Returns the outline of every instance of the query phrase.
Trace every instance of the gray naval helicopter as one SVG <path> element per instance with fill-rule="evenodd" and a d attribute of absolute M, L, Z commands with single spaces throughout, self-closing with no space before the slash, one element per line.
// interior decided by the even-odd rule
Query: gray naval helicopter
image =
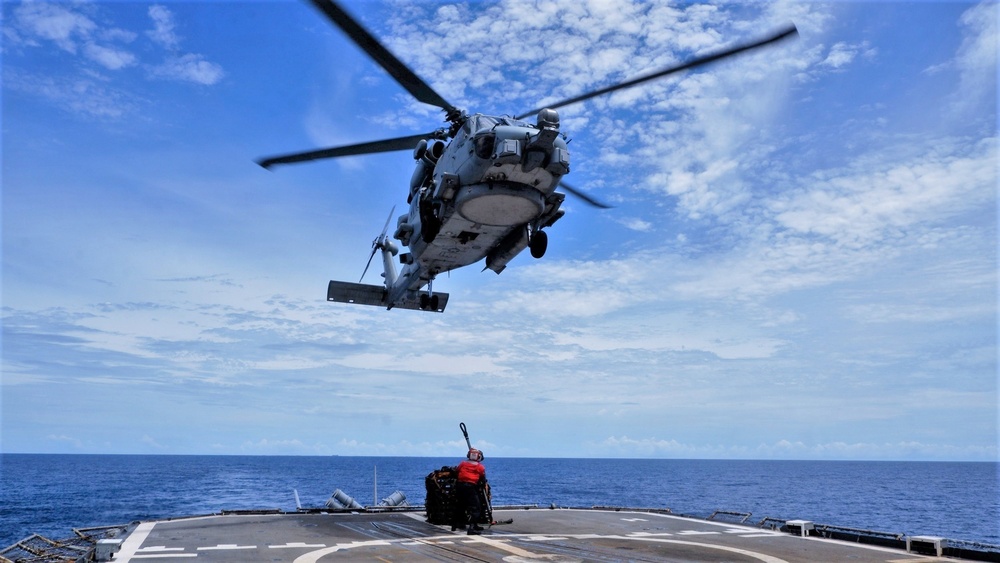
<path fill-rule="evenodd" d="M 513 116 L 471 115 L 447 102 L 333 0 L 310 1 L 418 101 L 443 109 L 448 126 L 428 133 L 264 158 L 256 161 L 263 167 L 337 157 L 411 149 L 416 163 L 407 195 L 408 213 L 399 216 L 392 237 L 410 250 L 398 256 L 403 270 L 397 274 L 393 259 L 400 251 L 387 235 L 394 207 L 380 235 L 373 241 L 372 252 L 361 278 L 362 282 L 376 252 L 382 252 L 384 284 L 380 286 L 330 280 L 327 295 L 329 301 L 438 312 L 444 312 L 449 294 L 433 291 L 433 281 L 438 275 L 485 259 L 485 267 L 499 274 L 526 247 L 535 259 L 546 254 L 548 228 L 564 215 L 562 204 L 566 196 L 558 188 L 597 208 L 609 206 L 561 181 L 571 168 L 566 136 L 560 130 L 558 108 L 703 65 L 778 42 L 798 33 L 792 24 L 764 38 L 724 49 L 688 62 Z M 524 121 L 535 115 L 535 123 Z"/>

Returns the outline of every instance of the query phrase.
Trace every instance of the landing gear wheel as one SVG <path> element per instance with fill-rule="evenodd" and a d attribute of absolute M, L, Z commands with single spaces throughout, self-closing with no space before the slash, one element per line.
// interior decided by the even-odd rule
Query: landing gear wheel
<path fill-rule="evenodd" d="M 547 234 L 543 231 L 539 230 L 534 232 L 529 242 L 529 246 L 531 254 L 534 258 L 539 259 L 543 257 L 546 251 L 548 239 Z"/>
<path fill-rule="evenodd" d="M 419 298 L 420 303 L 419 305 L 421 310 L 426 310 L 429 305 L 431 300 L 428 295 L 424 293 L 420 295 L 420 300 Z"/>
<path fill-rule="evenodd" d="M 430 298 L 430 309 L 436 312 L 439 308 L 439 295 L 435 295 Z"/>

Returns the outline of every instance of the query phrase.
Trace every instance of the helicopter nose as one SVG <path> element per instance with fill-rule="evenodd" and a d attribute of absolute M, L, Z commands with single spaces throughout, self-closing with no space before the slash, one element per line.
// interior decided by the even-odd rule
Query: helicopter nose
<path fill-rule="evenodd" d="M 540 111 L 537 116 L 537 125 L 539 129 L 552 129 L 559 130 L 559 116 L 557 110 L 546 108 Z"/>

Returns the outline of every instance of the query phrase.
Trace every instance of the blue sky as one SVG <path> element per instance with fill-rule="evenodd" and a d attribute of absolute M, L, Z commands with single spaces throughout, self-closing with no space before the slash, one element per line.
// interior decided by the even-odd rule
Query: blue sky
<path fill-rule="evenodd" d="M 407 151 L 261 170 L 252 160 L 261 156 L 430 131 L 441 125 L 440 111 L 416 102 L 306 2 L 3 2 L 2 452 L 220 454 L 463 455 L 462 420 L 487 456 L 838 459 L 997 460 L 997 20 L 997 4 L 907 2 L 680 4 L 572 0 L 564 2 L 352 2 L 347 8 L 450 102 L 471 112 L 511 114 L 630 78 L 795 22 L 801 37 L 758 53 L 560 110 L 573 161 L 567 181 L 616 206 L 603 212 L 569 198 L 542 261 L 523 253 L 499 276 L 476 265 L 439 278 L 434 289 L 452 294 L 444 315 L 326 303 L 327 279 L 357 280 L 389 209 L 403 206 L 413 161 Z"/>

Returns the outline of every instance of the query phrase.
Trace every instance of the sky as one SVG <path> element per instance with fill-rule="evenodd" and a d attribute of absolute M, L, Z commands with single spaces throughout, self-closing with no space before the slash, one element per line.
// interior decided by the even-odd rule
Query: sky
<path fill-rule="evenodd" d="M 543 259 L 520 254 L 500 276 L 478 264 L 439 277 L 433 289 L 451 294 L 445 314 L 327 303 L 327 280 L 357 281 L 390 209 L 403 210 L 414 160 L 407 151 L 261 169 L 254 158 L 430 131 L 443 125 L 441 110 L 415 101 L 307 2 L 2 2 L 2 452 L 38 453 L 463 456 L 462 421 L 485 456 L 998 461 L 997 282 L 998 143 L 997 104 L 998 5 L 994 2 L 796 2 L 709 4 L 626 1 L 350 2 L 346 8 L 449 102 L 473 112 L 508 116 L 647 73 L 795 23 L 800 37 L 744 56 L 559 110 L 572 158 L 567 182 L 615 206 L 601 211 L 569 196 Z"/>

